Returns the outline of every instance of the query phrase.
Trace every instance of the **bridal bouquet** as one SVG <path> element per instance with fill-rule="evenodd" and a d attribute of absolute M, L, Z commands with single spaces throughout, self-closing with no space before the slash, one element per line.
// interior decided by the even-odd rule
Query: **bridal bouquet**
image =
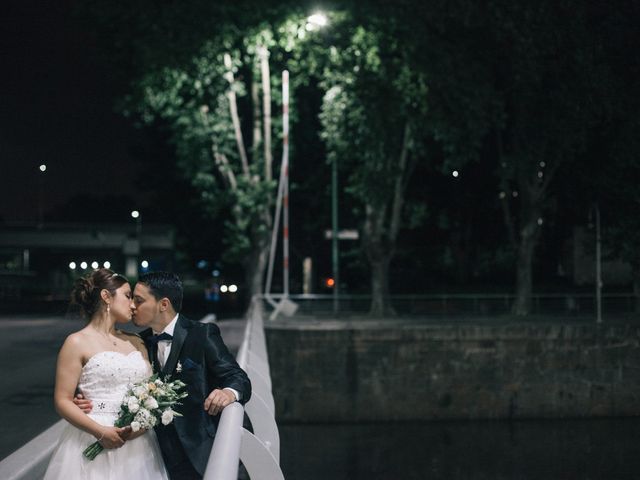
<path fill-rule="evenodd" d="M 146 380 L 135 384 L 130 384 L 121 405 L 119 415 L 113 426 L 120 427 L 130 425 L 133 432 L 137 432 L 141 429 L 150 429 L 161 423 L 165 425 L 170 424 L 175 416 L 182 416 L 171 407 L 180 404 L 179 400 L 186 397 L 188 393 L 180 391 L 186 386 L 181 380 L 163 381 L 156 374 Z M 105 449 L 97 440 L 83 451 L 83 455 L 91 461 Z"/>

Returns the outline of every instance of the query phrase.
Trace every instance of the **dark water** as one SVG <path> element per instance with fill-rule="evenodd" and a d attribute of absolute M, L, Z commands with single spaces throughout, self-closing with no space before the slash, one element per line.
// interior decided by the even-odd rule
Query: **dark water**
<path fill-rule="evenodd" d="M 640 479 L 640 418 L 625 419 L 505 421 L 398 423 L 390 424 L 280 425 L 281 449 L 281 466 L 286 480 L 374 480 L 419 479 L 440 480 L 485 479 L 489 480 L 516 479 L 530 480 L 573 479 Z"/>

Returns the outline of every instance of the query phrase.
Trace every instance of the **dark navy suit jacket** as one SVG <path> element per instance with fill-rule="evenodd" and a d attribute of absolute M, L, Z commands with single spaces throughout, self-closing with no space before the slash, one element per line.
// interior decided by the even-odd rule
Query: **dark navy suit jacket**
<path fill-rule="evenodd" d="M 175 328 L 169 356 L 163 369 L 159 372 L 163 376 L 182 380 L 186 385 L 187 396 L 175 410 L 184 416 L 175 416 L 173 423 L 168 426 L 159 425 L 155 429 L 166 464 L 169 469 L 183 459 L 183 454 L 177 454 L 177 442 L 179 442 L 194 468 L 203 476 L 216 432 L 219 415 L 213 417 L 204 410 L 204 401 L 211 391 L 217 388 L 231 387 L 240 393 L 240 403 L 245 404 L 251 396 L 251 385 L 246 373 L 242 370 L 228 350 L 221 337 L 219 328 L 214 324 L 203 324 L 192 321 L 179 314 Z M 154 333 L 150 328 L 139 333 L 143 339 Z M 157 359 L 149 358 L 157 372 Z M 175 371 L 180 361 L 181 371 Z"/>

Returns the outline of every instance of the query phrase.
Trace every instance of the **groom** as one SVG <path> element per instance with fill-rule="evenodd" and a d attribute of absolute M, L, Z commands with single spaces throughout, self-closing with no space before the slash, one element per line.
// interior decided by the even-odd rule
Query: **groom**
<path fill-rule="evenodd" d="M 184 416 L 175 418 L 168 426 L 159 425 L 155 429 L 166 466 L 172 480 L 201 479 L 205 470 L 217 427 L 217 415 L 226 406 L 236 401 L 244 404 L 249 400 L 251 393 L 251 384 L 246 374 L 239 366 L 224 344 L 218 327 L 214 324 L 203 324 L 189 320 L 180 314 L 183 295 L 182 283 L 176 274 L 165 272 L 154 272 L 141 275 L 133 293 L 133 323 L 139 327 L 150 327 L 140 333 L 146 344 L 155 373 L 184 381 L 188 396 L 182 400 L 183 404 L 175 409 Z"/>

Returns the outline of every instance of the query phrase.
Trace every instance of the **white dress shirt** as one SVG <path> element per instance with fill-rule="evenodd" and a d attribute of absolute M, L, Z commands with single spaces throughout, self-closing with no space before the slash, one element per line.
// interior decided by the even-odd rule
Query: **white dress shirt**
<path fill-rule="evenodd" d="M 158 342 L 157 358 L 161 368 L 164 368 L 165 363 L 169 356 L 171 350 L 172 340 L 162 340 Z M 165 328 L 162 332 L 157 332 L 153 331 L 154 335 L 157 335 L 163 333 L 167 333 L 173 337 L 174 332 L 176 323 L 179 315 L 177 314 Z"/>

